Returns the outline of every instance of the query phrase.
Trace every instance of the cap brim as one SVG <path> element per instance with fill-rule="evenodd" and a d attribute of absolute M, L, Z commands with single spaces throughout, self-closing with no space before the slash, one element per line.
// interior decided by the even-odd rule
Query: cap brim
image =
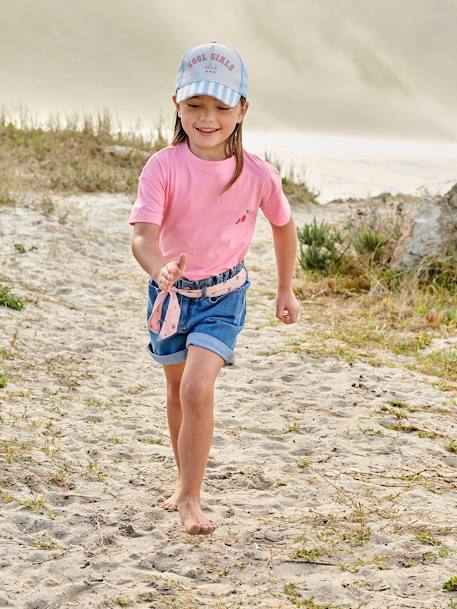
<path fill-rule="evenodd" d="M 213 81 L 200 81 L 185 85 L 177 90 L 176 95 L 176 101 L 178 103 L 192 97 L 200 95 L 207 95 L 215 98 L 227 105 L 231 107 L 236 106 L 240 99 L 241 95 L 239 92 L 224 85 Z"/>

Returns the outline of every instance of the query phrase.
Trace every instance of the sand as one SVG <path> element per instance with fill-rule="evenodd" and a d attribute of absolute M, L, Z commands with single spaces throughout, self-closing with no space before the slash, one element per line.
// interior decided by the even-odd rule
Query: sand
<path fill-rule="evenodd" d="M 223 368 L 216 385 L 214 438 L 202 491 L 205 513 L 219 525 L 212 536 L 190 536 L 183 531 L 178 512 L 168 512 L 157 506 L 176 481 L 176 469 L 167 430 L 163 370 L 147 355 L 146 307 L 147 277 L 131 255 L 128 216 L 133 201 L 126 196 L 102 194 L 55 199 L 55 209 L 47 217 L 34 206 L 1 207 L 1 282 L 28 301 L 22 312 L 0 307 L 0 345 L 11 357 L 0 362 L 9 382 L 0 392 L 1 407 L 0 474 L 0 607 L 35 609 L 119 607 L 257 609 L 301 607 L 388 609 L 448 607 L 457 594 L 442 590 L 443 581 L 456 574 L 457 458 L 443 443 L 386 428 L 389 417 L 379 409 L 394 399 L 414 406 L 414 421 L 423 428 L 456 435 L 456 395 L 438 390 L 429 378 L 400 367 L 378 367 L 280 350 L 283 345 L 313 333 L 313 322 L 306 319 L 304 302 L 300 321 L 292 326 L 274 325 L 274 254 L 270 227 L 260 213 L 247 264 L 252 285 L 248 293 L 248 318 L 236 350 L 236 366 Z M 310 221 L 316 210 L 294 210 L 295 222 Z M 345 213 L 342 206 L 318 212 L 327 218 Z"/>

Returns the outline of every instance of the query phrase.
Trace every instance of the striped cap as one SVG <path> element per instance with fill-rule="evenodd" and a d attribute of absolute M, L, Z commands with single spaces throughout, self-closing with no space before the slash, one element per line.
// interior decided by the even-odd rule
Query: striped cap
<path fill-rule="evenodd" d="M 178 103 L 188 98 L 198 95 L 208 95 L 216 98 L 231 107 L 237 104 L 241 95 L 247 99 L 248 83 L 248 77 L 246 67 L 240 55 L 231 48 L 213 41 L 213 42 L 197 46 L 190 49 L 185 53 L 181 61 L 176 81 L 176 99 Z"/>

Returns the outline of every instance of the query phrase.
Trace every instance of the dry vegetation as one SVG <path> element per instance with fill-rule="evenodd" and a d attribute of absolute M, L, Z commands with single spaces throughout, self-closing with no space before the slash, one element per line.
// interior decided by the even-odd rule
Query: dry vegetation
<path fill-rule="evenodd" d="M 166 144 L 159 128 L 155 140 L 149 140 L 134 133 L 114 132 L 109 113 L 104 113 L 95 117 L 67 117 L 63 125 L 59 119 L 50 119 L 45 127 L 35 126 L 25 119 L 21 125 L 11 121 L 4 114 L 0 116 L 0 205 L 12 205 L 24 191 L 31 190 L 36 193 L 62 193 L 69 194 L 81 192 L 117 192 L 132 193 L 136 191 L 139 173 L 145 162 L 145 153 L 151 154 Z M 120 156 L 112 153 L 114 145 L 128 148 L 128 154 Z"/>
<path fill-rule="evenodd" d="M 395 212 L 385 213 L 366 205 L 354 217 L 347 219 L 343 226 L 334 226 L 324 222 L 308 224 L 298 228 L 300 252 L 296 291 L 300 298 L 306 300 L 306 315 L 321 327 L 321 331 L 313 335 L 313 344 L 301 346 L 322 354 L 332 354 L 350 361 L 362 359 L 376 365 L 404 366 L 440 378 L 439 384 L 442 389 L 457 390 L 457 252 L 455 244 L 450 244 L 447 252 L 425 259 L 415 267 L 400 270 L 392 263 L 392 253 L 401 235 L 404 222 Z"/>

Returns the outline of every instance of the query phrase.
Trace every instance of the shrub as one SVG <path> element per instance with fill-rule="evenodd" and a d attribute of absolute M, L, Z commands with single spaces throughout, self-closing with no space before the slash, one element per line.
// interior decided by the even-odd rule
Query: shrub
<path fill-rule="evenodd" d="M 345 251 L 343 248 L 344 241 L 340 233 L 335 228 L 323 221 L 318 225 L 314 217 L 312 224 L 305 224 L 301 229 L 297 228 L 297 235 L 300 247 L 299 262 L 300 266 L 306 270 L 316 270 L 327 271 L 338 265 Z"/>
<path fill-rule="evenodd" d="M 440 256 L 432 256 L 424 258 L 415 270 L 415 274 L 419 285 L 429 285 L 455 291 L 457 287 L 457 253 L 450 251 Z"/>
<path fill-rule="evenodd" d="M 384 246 L 387 244 L 388 240 L 387 236 L 375 230 L 364 228 L 362 228 L 356 235 L 353 243 L 355 251 L 360 255 L 371 254 L 374 259 L 379 259 L 380 255 Z"/>
<path fill-rule="evenodd" d="M 421 290 L 432 295 L 440 293 L 454 294 L 457 290 L 457 251 L 450 248 L 443 254 L 427 257 L 411 269 L 397 269 L 391 265 L 392 254 L 402 230 L 395 219 L 387 216 L 383 217 L 372 210 L 370 215 L 350 219 L 341 230 L 325 222 L 317 223 L 315 217 L 312 224 L 305 224 L 301 229 L 297 228 L 297 232 L 300 248 L 298 260 L 301 268 L 307 271 L 317 271 L 325 274 L 336 273 L 339 277 L 354 278 L 354 289 L 368 289 L 375 288 L 378 293 Z M 457 308 L 452 303 L 447 310 L 443 309 L 441 322 L 453 327 L 457 322 Z"/>

